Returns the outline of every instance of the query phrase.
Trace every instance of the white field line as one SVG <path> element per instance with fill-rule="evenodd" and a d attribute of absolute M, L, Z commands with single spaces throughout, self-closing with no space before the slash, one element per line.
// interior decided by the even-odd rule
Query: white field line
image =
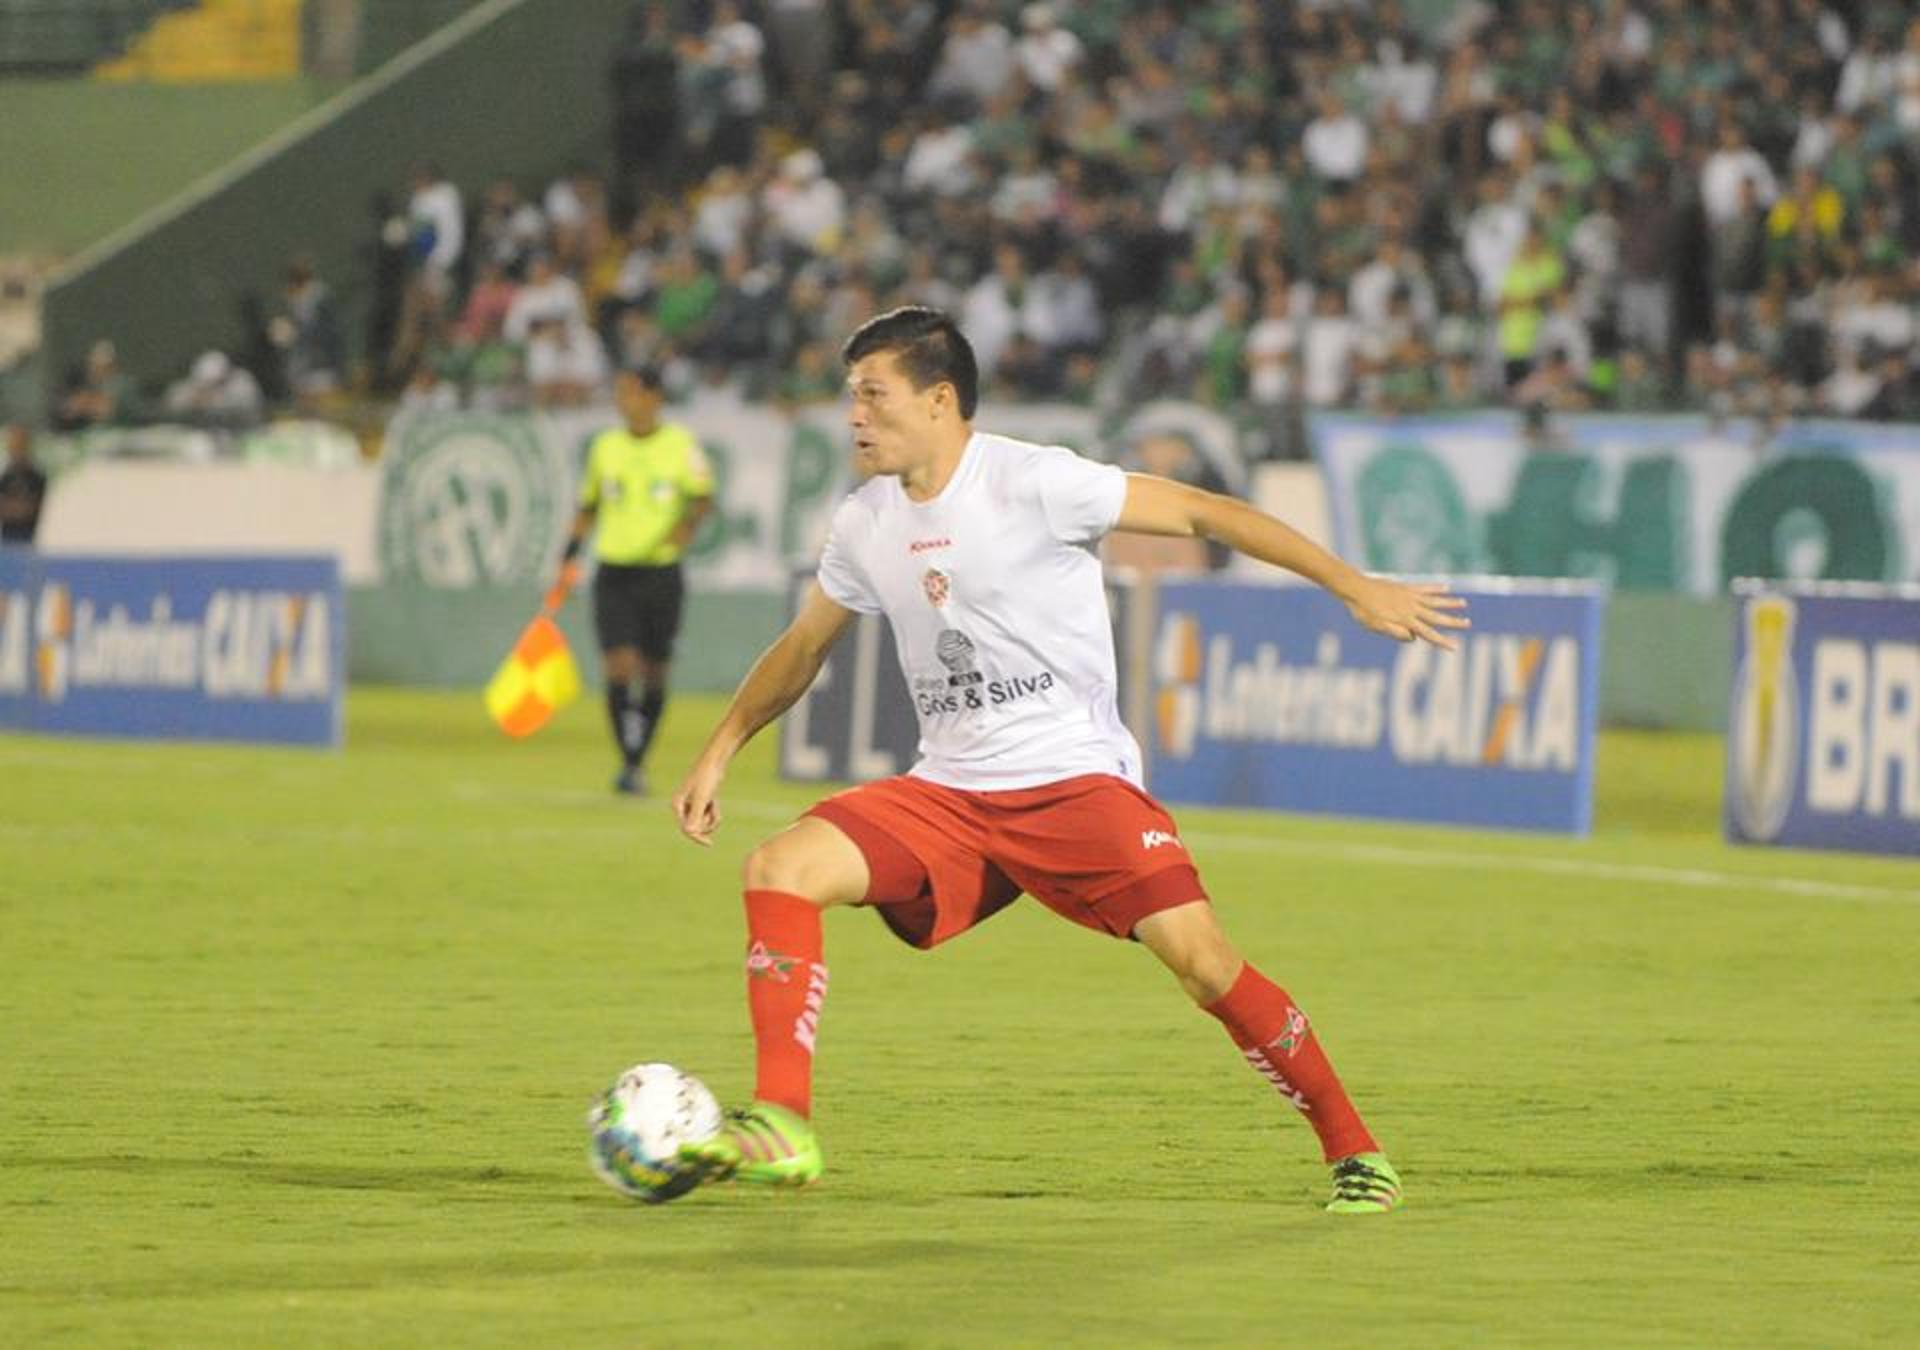
<path fill-rule="evenodd" d="M 1387 867 L 1423 869 L 1446 868 L 1510 874 L 1573 877 L 1666 886 L 1765 893 L 1817 899 L 1920 904 L 1920 886 L 1910 889 L 1824 881 L 1814 878 L 1606 862 L 1602 861 L 1428 847 L 1362 844 L 1265 837 L 1254 835 L 1182 830 L 1182 839 L 1203 857 L 1206 850 L 1288 854 Z M 790 819 L 799 814 L 795 807 L 749 800 L 731 800 L 721 796 L 722 815 Z"/>
<path fill-rule="evenodd" d="M 1422 846 L 1336 842 L 1211 831 L 1182 830 L 1182 838 L 1203 857 L 1209 851 L 1291 855 L 1388 868 L 1472 870 L 1491 874 L 1576 878 L 1806 899 L 1920 905 L 1920 886 L 1905 888 L 1836 882 L 1811 877 L 1621 863 L 1572 858 Z M 454 783 L 453 796 L 464 801 L 494 801 L 571 811 L 601 807 L 632 810 L 631 821 L 616 821 L 598 813 L 590 820 L 485 826 L 490 838 L 527 840 L 586 835 L 620 837 L 642 826 L 665 825 L 669 805 L 664 793 L 626 804 L 599 790 L 531 790 L 492 780 Z M 376 823 L 338 826 L 299 824 L 242 826 L 241 832 L 253 837 L 378 841 L 460 833 L 459 825 L 393 826 Z M 797 819 L 806 805 L 722 796 L 721 802 L 723 832 L 715 847 L 745 849 L 758 839 L 742 830 L 725 830 L 726 821 L 784 822 Z M 0 820 L 0 837 L 28 842 L 127 834 L 129 826 L 91 822 L 44 824 Z M 152 827 L 130 825 L 136 835 Z"/>

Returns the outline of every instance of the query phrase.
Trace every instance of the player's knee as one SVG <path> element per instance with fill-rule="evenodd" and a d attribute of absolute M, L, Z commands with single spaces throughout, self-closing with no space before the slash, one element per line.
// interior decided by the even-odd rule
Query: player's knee
<path fill-rule="evenodd" d="M 805 898 L 823 906 L 839 902 L 844 888 L 828 861 L 787 832 L 761 842 L 747 854 L 743 867 L 743 881 L 746 889 L 778 891 Z"/>
<path fill-rule="evenodd" d="M 1239 976 L 1245 961 L 1225 936 L 1209 904 L 1201 902 L 1151 916 L 1140 924 L 1135 932 L 1179 981 L 1184 991 L 1198 1004 L 1205 1006 L 1225 996 Z"/>
<path fill-rule="evenodd" d="M 1199 1005 L 1203 1007 L 1216 1003 L 1230 992 L 1244 965 L 1243 958 L 1229 946 L 1224 945 L 1196 952 L 1188 963 L 1176 972 L 1184 991 Z"/>

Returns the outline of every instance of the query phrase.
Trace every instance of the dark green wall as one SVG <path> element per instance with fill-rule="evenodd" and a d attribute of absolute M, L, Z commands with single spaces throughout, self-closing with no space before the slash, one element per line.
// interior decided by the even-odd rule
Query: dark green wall
<path fill-rule="evenodd" d="M 268 138 L 271 134 L 322 105 L 344 87 L 342 82 L 302 79 L 263 83 L 188 86 L 67 79 L 0 78 L 0 252 L 46 253 L 68 258 L 99 243 Z"/>
<path fill-rule="evenodd" d="M 1660 593 L 1616 591 L 1609 596 L 1602 650 L 1601 722 L 1606 726 L 1724 732 L 1732 675 L 1734 602 L 1729 596 L 1710 599 Z"/>
<path fill-rule="evenodd" d="M 456 591 L 395 582 L 352 590 L 349 597 L 349 678 L 373 683 L 467 685 L 478 691 L 504 659 L 524 626 L 539 609 L 540 589 L 504 587 Z M 674 685 L 687 690 L 731 691 L 763 648 L 777 636 L 786 619 L 786 599 L 780 592 L 700 592 L 690 596 L 674 662 Z M 563 610 L 560 621 L 589 684 L 599 683 L 589 598 L 579 593 Z"/>
<path fill-rule="evenodd" d="M 271 304 L 289 254 L 311 252 L 342 301 L 356 339 L 367 296 L 367 255 L 377 227 L 370 203 L 383 190 L 403 204 L 411 166 L 421 158 L 435 159 L 468 195 L 496 176 L 538 181 L 556 174 L 571 160 L 605 161 L 610 126 L 607 59 L 629 0 L 493 0 L 241 161 L 236 178 L 185 199 L 135 237 L 113 239 L 78 259 L 47 292 L 44 309 L 49 378 L 58 379 L 97 337 L 113 336 L 129 373 L 148 383 L 177 376 L 197 352 L 213 345 L 236 351 L 246 333 L 239 304 L 249 290 Z"/>

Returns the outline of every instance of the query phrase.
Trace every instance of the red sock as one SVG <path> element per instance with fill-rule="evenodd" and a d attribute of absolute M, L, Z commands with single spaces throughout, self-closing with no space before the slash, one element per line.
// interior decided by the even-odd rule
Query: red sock
<path fill-rule="evenodd" d="M 1228 993 L 1204 1010 L 1220 1020 L 1251 1065 L 1300 1111 L 1319 1137 L 1327 1161 L 1379 1149 L 1347 1095 L 1305 1017 L 1285 990 L 1265 978 L 1250 964 L 1246 964 Z"/>
<path fill-rule="evenodd" d="M 819 1017 L 827 990 L 828 970 L 822 960 L 823 942 L 820 908 L 800 897 L 782 891 L 749 889 L 744 894 L 749 941 L 745 963 L 749 1006 L 757 1048 L 757 1084 L 754 1099 L 787 1107 L 802 1116 L 810 1116 L 813 1049 Z"/>

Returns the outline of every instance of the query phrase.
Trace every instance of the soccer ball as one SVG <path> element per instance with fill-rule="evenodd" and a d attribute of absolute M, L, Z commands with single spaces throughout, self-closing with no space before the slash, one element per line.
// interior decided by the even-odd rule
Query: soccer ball
<path fill-rule="evenodd" d="M 700 1171 L 679 1161 L 679 1147 L 714 1137 L 722 1128 L 722 1112 L 716 1098 L 700 1080 L 668 1063 L 642 1063 L 626 1070 L 589 1110 L 587 1118 L 591 1136 L 587 1157 L 596 1175 L 619 1192 L 649 1203 L 662 1203 L 689 1192 L 700 1182 Z"/>

